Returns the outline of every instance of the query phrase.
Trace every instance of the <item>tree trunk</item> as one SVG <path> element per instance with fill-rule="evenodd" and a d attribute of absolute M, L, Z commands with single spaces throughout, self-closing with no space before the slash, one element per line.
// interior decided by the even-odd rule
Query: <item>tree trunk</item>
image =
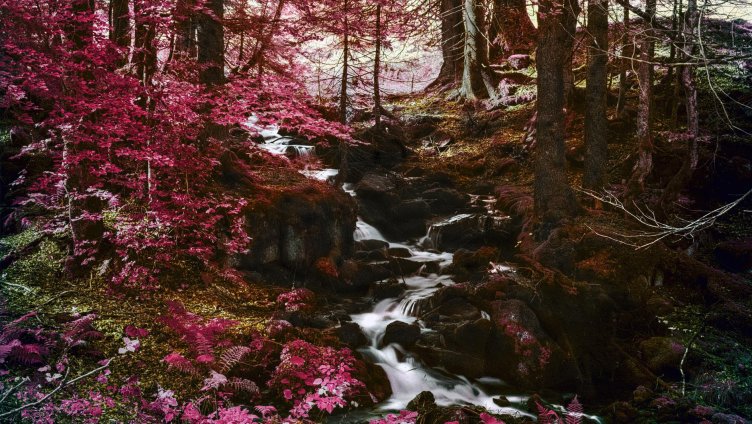
<path fill-rule="evenodd" d="M 224 83 L 225 79 L 224 72 L 224 27 L 222 22 L 224 15 L 224 0 L 205 0 L 204 7 L 198 14 L 198 27 L 197 31 L 198 47 L 198 62 L 200 67 L 199 78 L 200 82 L 207 85 L 218 85 Z"/>
<path fill-rule="evenodd" d="M 377 4 L 376 9 L 376 39 L 375 54 L 373 75 L 374 97 L 374 115 L 375 125 L 377 129 L 381 129 L 381 105 L 380 86 L 379 82 L 380 76 L 381 39 L 382 35 L 381 26 L 381 4 Z"/>
<path fill-rule="evenodd" d="M 534 47 L 537 31 L 528 14 L 525 0 L 494 0 L 493 16 L 489 39 L 491 43 L 490 58 L 490 63 L 498 63 L 502 58 L 514 54 L 530 54 Z"/>
<path fill-rule="evenodd" d="M 349 38 L 349 23 L 348 16 L 349 10 L 348 0 L 344 0 L 344 5 L 343 52 L 343 65 L 341 78 L 340 95 L 340 123 L 347 124 L 347 107 L 348 99 L 347 95 L 348 81 Z"/>
<path fill-rule="evenodd" d="M 619 60 L 619 89 L 617 103 L 615 113 L 616 118 L 620 118 L 624 109 L 628 87 L 628 83 L 627 79 L 628 75 L 628 70 L 631 68 L 632 60 L 627 58 L 627 46 L 632 45 L 630 57 L 634 54 L 634 45 L 629 38 L 629 9 L 625 7 L 623 8 L 624 18 L 623 22 L 624 26 L 623 33 L 621 38 L 622 48 Z"/>
<path fill-rule="evenodd" d="M 102 214 L 106 203 L 92 192 L 99 181 L 92 173 L 93 168 L 89 156 L 96 153 L 98 147 L 95 141 L 79 139 L 75 144 L 63 138 L 63 162 L 66 176 L 65 187 L 68 203 L 68 216 L 74 250 L 74 259 L 68 262 L 66 268 L 76 277 L 82 276 L 89 270 L 78 260 L 86 260 L 93 257 L 101 251 L 105 229 Z M 93 40 L 95 12 L 95 4 L 93 0 L 73 0 L 72 9 L 75 15 L 74 19 L 65 29 L 66 34 L 73 43 L 73 48 L 77 51 L 84 51 Z M 87 82 L 92 81 L 94 77 L 88 70 L 82 70 L 80 76 Z M 97 113 L 92 113 L 84 119 L 96 122 Z M 86 55 L 76 57 L 82 62 L 86 62 Z"/>
<path fill-rule="evenodd" d="M 135 47 L 132 60 L 135 66 L 135 72 L 142 85 L 148 85 L 156 70 L 157 60 L 157 53 L 155 44 L 156 30 L 156 24 L 153 19 L 149 10 L 145 8 L 146 4 L 145 0 L 134 0 L 134 7 L 135 35 Z"/>
<path fill-rule="evenodd" d="M 487 63 L 484 53 L 487 51 L 482 45 L 485 41 L 482 29 L 482 10 L 478 7 L 477 0 L 464 0 L 463 14 L 465 33 L 463 74 L 461 90 L 465 99 L 470 100 L 475 100 L 479 98 L 485 98 L 492 94 L 488 89 L 484 80 L 484 67 Z"/>
<path fill-rule="evenodd" d="M 641 43 L 641 61 L 638 68 L 639 90 L 639 100 L 637 124 L 638 158 L 633 170 L 627 189 L 627 198 L 632 200 L 644 192 L 646 179 L 652 171 L 653 163 L 653 147 L 652 131 L 653 109 L 652 101 L 653 95 L 653 74 L 654 38 L 653 23 L 656 7 L 656 0 L 646 0 L 645 12 L 650 16 L 650 20 L 644 23 L 646 27 Z"/>
<path fill-rule="evenodd" d="M 661 198 L 661 208 L 665 214 L 673 209 L 673 204 L 691 179 L 697 167 L 699 159 L 698 145 L 699 127 L 699 119 L 697 105 L 697 90 L 694 78 L 695 67 L 690 65 L 684 65 L 681 70 L 680 78 L 685 95 L 685 106 L 687 118 L 686 126 L 687 154 L 682 166 L 666 187 Z M 682 36 L 683 40 L 682 44 L 683 56 L 689 61 L 696 55 L 695 33 L 699 18 L 699 13 L 697 9 L 697 0 L 688 0 Z"/>
<path fill-rule="evenodd" d="M 538 16 L 539 28 L 536 66 L 538 75 L 537 82 L 537 119 L 535 161 L 534 204 L 537 217 L 547 226 L 558 224 L 561 220 L 576 215 L 579 208 L 572 190 L 568 184 L 565 171 L 564 104 L 564 65 L 571 51 L 565 47 L 571 44 L 571 36 L 564 27 L 567 16 L 573 14 L 575 0 L 565 0 L 563 5 L 555 0 L 542 0 L 539 5 Z"/>
<path fill-rule="evenodd" d="M 197 18 L 193 9 L 195 6 L 195 0 L 177 0 L 174 16 L 176 37 L 174 48 L 176 55 L 183 58 L 195 58 L 197 55 L 196 35 L 197 29 Z"/>
<path fill-rule="evenodd" d="M 125 57 L 122 61 L 121 66 L 127 61 L 127 50 L 131 45 L 130 30 L 129 0 L 111 0 L 110 7 L 111 21 L 111 26 L 109 35 L 109 39 L 118 46 L 126 50 Z"/>
<path fill-rule="evenodd" d="M 441 8 L 441 33 L 442 37 L 441 42 L 443 63 L 438 77 L 429 87 L 440 85 L 461 80 L 464 58 L 463 54 L 464 42 L 463 5 L 462 0 L 441 0 L 440 4 Z"/>
<path fill-rule="evenodd" d="M 564 40 L 562 48 L 566 50 L 563 67 L 564 73 L 564 102 L 565 108 L 570 109 L 574 98 L 575 78 L 573 69 L 574 53 L 574 42 L 576 38 L 577 17 L 579 16 L 580 10 L 578 1 L 570 1 L 564 0 L 564 6 L 565 12 L 562 19 L 562 26 L 567 35 Z"/>
<path fill-rule="evenodd" d="M 585 142 L 586 150 L 585 163 L 584 186 L 591 189 L 601 189 L 605 181 L 605 167 L 607 159 L 607 124 L 606 111 L 607 107 L 608 51 L 608 0 L 589 0 L 588 7 L 588 19 L 587 28 L 592 40 L 588 49 L 587 100 L 585 119 Z"/>

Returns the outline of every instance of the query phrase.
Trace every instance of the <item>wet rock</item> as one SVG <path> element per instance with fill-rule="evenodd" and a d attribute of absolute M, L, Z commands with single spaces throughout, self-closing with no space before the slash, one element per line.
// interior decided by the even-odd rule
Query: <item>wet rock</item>
<path fill-rule="evenodd" d="M 732 272 L 744 272 L 752 270 L 752 239 L 745 239 L 725 242 L 721 243 L 716 247 L 714 252 L 717 262 L 726 270 Z"/>
<path fill-rule="evenodd" d="M 451 372 L 457 374 L 472 378 L 477 378 L 485 375 L 485 363 L 486 359 L 481 355 L 474 354 L 447 349 L 434 346 L 421 345 L 415 348 L 415 349 L 425 361 L 433 366 L 442 367 Z"/>
<path fill-rule="evenodd" d="M 511 68 L 515 70 L 520 70 L 529 67 L 531 63 L 531 59 L 529 55 L 525 54 L 515 54 L 510 56 L 506 59 Z"/>
<path fill-rule="evenodd" d="M 336 330 L 336 334 L 342 343 L 353 349 L 359 348 L 367 343 L 367 339 L 359 325 L 353 322 L 343 322 Z"/>
<path fill-rule="evenodd" d="M 354 246 L 355 250 L 366 251 L 370 251 L 380 249 L 387 249 L 390 244 L 382 240 L 376 240 L 368 239 L 366 240 L 362 240 L 355 242 Z"/>
<path fill-rule="evenodd" d="M 432 225 L 428 233 L 428 238 L 434 248 L 451 251 L 460 248 L 471 248 L 491 244 L 497 244 L 512 243 L 517 233 L 516 225 L 510 217 L 498 217 L 481 214 L 460 214 L 449 219 Z"/>
<path fill-rule="evenodd" d="M 367 251 L 357 251 L 353 257 L 357 260 L 362 261 L 384 261 L 388 259 L 388 256 L 386 251 L 382 249 Z"/>
<path fill-rule="evenodd" d="M 388 262 L 362 263 L 351 260 L 346 260 L 340 268 L 340 276 L 343 283 L 337 288 L 343 291 L 365 291 L 371 283 L 389 278 L 392 274 Z"/>
<path fill-rule="evenodd" d="M 410 324 L 400 321 L 396 321 L 389 324 L 386 328 L 383 339 L 383 345 L 388 345 L 392 343 L 396 343 L 406 348 L 409 348 L 413 346 L 420 336 L 420 327 L 416 324 Z"/>
<path fill-rule="evenodd" d="M 513 299 L 509 300 L 491 302 L 489 311 L 495 328 L 489 341 L 487 350 L 489 357 L 487 361 L 487 370 L 489 374 L 525 387 L 545 387 L 575 381 L 576 371 L 571 359 L 566 356 L 560 348 L 543 329 L 535 313 L 522 301 Z"/>
<path fill-rule="evenodd" d="M 423 269 L 426 273 L 438 273 L 440 270 L 439 261 L 427 261 L 409 258 L 396 257 L 392 257 L 390 261 L 392 272 L 396 275 L 404 277 L 417 273 Z"/>
<path fill-rule="evenodd" d="M 451 317 L 453 321 L 462 320 L 475 320 L 481 318 L 480 310 L 466 299 L 457 297 L 443 301 L 437 309 L 438 313 L 445 316 Z"/>
<path fill-rule="evenodd" d="M 385 281 L 377 282 L 371 285 L 371 289 L 370 293 L 373 298 L 379 300 L 389 298 L 396 298 L 402 294 L 407 289 L 407 285 L 398 281 L 397 279 L 390 279 Z"/>
<path fill-rule="evenodd" d="M 411 218 L 424 219 L 431 216 L 431 207 L 424 199 L 415 199 L 413 200 L 407 200 L 400 203 L 394 207 L 393 215 L 402 219 L 413 219 Z"/>
<path fill-rule="evenodd" d="M 640 342 L 640 349 L 646 364 L 651 371 L 658 375 L 671 372 L 677 372 L 679 364 L 684 353 L 685 348 L 674 339 L 667 337 L 654 337 Z"/>
<path fill-rule="evenodd" d="M 497 406 L 504 407 L 509 407 L 511 406 L 511 402 L 504 396 L 500 396 L 498 397 L 492 399 L 492 400 Z"/>
<path fill-rule="evenodd" d="M 365 199 L 381 200 L 390 199 L 395 196 L 393 192 L 396 188 L 396 185 L 388 175 L 373 173 L 369 173 L 364 176 L 356 186 L 355 191 L 358 196 Z"/>
<path fill-rule="evenodd" d="M 477 250 L 471 251 L 464 249 L 459 249 L 454 253 L 451 271 L 458 277 L 460 281 L 465 280 L 479 280 L 485 277 L 490 262 L 497 262 L 501 253 L 496 247 L 484 246 Z"/>
<path fill-rule="evenodd" d="M 439 214 L 448 213 L 452 213 L 466 205 L 471 200 L 469 196 L 454 189 L 446 188 L 435 188 L 426 191 L 423 194 L 424 199 L 430 201 L 432 211 Z"/>
<path fill-rule="evenodd" d="M 344 153 L 346 161 L 344 174 L 347 182 L 356 182 L 365 174 L 377 167 L 382 167 L 386 169 L 393 169 L 412 153 L 405 145 L 404 132 L 398 126 L 387 124 L 389 131 L 385 132 L 370 128 L 354 133 L 355 138 L 368 142 L 347 147 Z M 333 164 L 343 170 L 341 163 L 342 151 L 333 151 L 328 154 L 334 156 Z"/>
<path fill-rule="evenodd" d="M 400 247 L 393 247 L 388 249 L 388 252 L 389 256 L 400 258 L 409 258 L 413 255 L 412 254 L 408 248 Z"/>
<path fill-rule="evenodd" d="M 372 404 L 373 400 L 370 395 L 372 395 L 376 398 L 376 402 L 387 400 L 392 393 L 391 385 L 384 369 L 381 367 L 368 361 L 362 361 L 358 360 L 355 365 L 355 375 L 365 384 L 369 392 L 357 401 L 364 405 Z"/>
<path fill-rule="evenodd" d="M 356 217 L 355 205 L 349 195 L 330 187 L 317 185 L 303 188 L 294 187 L 289 190 L 271 193 L 268 208 L 256 209 L 248 212 L 246 218 L 248 235 L 253 239 L 250 251 L 237 257 L 236 264 L 241 270 L 253 270 L 269 264 L 276 263 L 299 273 L 310 269 L 319 258 L 329 258 L 336 263 L 342 256 L 352 252 L 353 239 Z M 265 225 L 255 225 L 261 221 Z"/>
<path fill-rule="evenodd" d="M 408 403 L 407 408 L 409 410 L 420 412 L 424 412 L 428 410 L 436 407 L 435 398 L 432 392 L 428 391 L 423 391 Z"/>
<path fill-rule="evenodd" d="M 473 353 L 478 353 L 485 352 L 486 346 L 491 334 L 493 327 L 490 321 L 486 319 L 478 319 L 476 321 L 465 323 L 457 327 L 454 331 L 454 340 L 461 351 Z"/>

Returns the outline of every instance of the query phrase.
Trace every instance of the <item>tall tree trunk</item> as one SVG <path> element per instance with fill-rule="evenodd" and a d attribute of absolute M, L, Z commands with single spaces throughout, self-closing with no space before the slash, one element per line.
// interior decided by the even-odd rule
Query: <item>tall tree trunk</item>
<path fill-rule="evenodd" d="M 483 12 L 478 5 L 478 0 L 464 0 L 463 14 L 465 33 L 463 74 L 461 91 L 465 99 L 470 100 L 474 100 L 478 98 L 485 98 L 492 94 L 488 89 L 484 80 L 484 65 L 487 64 L 484 52 L 488 51 L 481 44 L 486 42 L 482 31 L 483 25 L 481 20 Z"/>
<path fill-rule="evenodd" d="M 224 72 L 224 26 L 222 21 L 224 16 L 224 0 L 206 0 L 203 9 L 198 14 L 197 45 L 198 43 L 198 62 L 200 67 L 199 78 L 200 82 L 207 85 L 218 85 L 224 83 L 225 79 Z"/>
<path fill-rule="evenodd" d="M 615 113 L 616 118 L 620 118 L 624 109 L 628 87 L 628 71 L 631 67 L 632 62 L 631 57 L 634 53 L 634 45 L 629 38 L 629 28 L 630 24 L 629 9 L 625 7 L 623 8 L 624 20 L 623 19 L 624 27 L 621 39 L 622 47 L 620 57 L 618 61 L 619 65 L 619 89 L 617 103 Z M 632 45 L 631 51 L 630 58 L 627 58 L 628 49 L 626 47 Z"/>
<path fill-rule="evenodd" d="M 591 189 L 601 189 L 605 181 L 605 167 L 607 159 L 607 124 L 606 111 L 607 107 L 608 51 L 608 0 L 589 0 L 588 7 L 588 21 L 587 26 L 591 39 L 591 43 L 588 49 L 587 100 L 585 119 L 585 142 L 586 150 L 585 163 L 584 186 Z"/>
<path fill-rule="evenodd" d="M 694 75 L 695 67 L 687 64 L 682 67 L 680 77 L 685 96 L 685 106 L 687 118 L 686 124 L 687 155 L 680 169 L 666 187 L 661 198 L 661 207 L 665 214 L 673 209 L 673 204 L 691 179 L 697 167 L 699 159 L 698 145 L 699 129 L 699 118 L 697 106 L 697 90 Z M 695 39 L 699 16 L 697 5 L 697 0 L 688 0 L 682 35 L 682 55 L 688 62 L 696 55 L 697 45 Z"/>
<path fill-rule="evenodd" d="M 130 30 L 129 0 L 111 0 L 110 7 L 110 20 L 111 24 L 109 38 L 115 44 L 123 49 L 125 55 L 118 62 L 118 66 L 123 66 L 128 61 L 128 49 L 131 43 Z"/>
<path fill-rule="evenodd" d="M 134 7 L 135 37 L 135 48 L 132 60 L 135 66 L 135 72 L 142 85 L 149 85 L 156 70 L 157 60 L 157 53 L 155 44 L 156 30 L 156 24 L 152 15 L 152 11 L 148 9 L 148 3 L 144 0 L 134 0 Z"/>
<path fill-rule="evenodd" d="M 565 108 L 570 109 L 574 98 L 575 82 L 575 78 L 573 69 L 574 55 L 574 47 L 576 36 L 577 19 L 581 10 L 578 1 L 565 1 L 564 6 L 565 12 L 562 21 L 563 30 L 566 32 L 567 36 L 562 47 L 566 52 L 563 68 L 564 74 L 564 100 Z"/>
<path fill-rule="evenodd" d="M 464 45 L 463 0 L 440 0 L 441 10 L 441 43 L 443 63 L 438 78 L 428 86 L 431 87 L 461 80 L 464 57 L 463 53 Z"/>
<path fill-rule="evenodd" d="M 347 95 L 349 64 L 348 62 L 349 58 L 349 18 L 348 20 L 349 7 L 348 0 L 344 0 L 344 20 L 343 43 L 343 65 L 341 77 L 340 96 L 340 103 L 339 107 L 340 117 L 340 123 L 347 124 L 347 113 L 348 93 Z"/>
<path fill-rule="evenodd" d="M 376 9 L 376 37 L 375 54 L 373 75 L 374 99 L 374 113 L 375 125 L 377 129 L 381 129 L 381 111 L 380 80 L 381 39 L 382 35 L 381 24 L 381 4 L 377 4 Z"/>
<path fill-rule="evenodd" d="M 556 0 L 540 0 L 538 12 L 538 41 L 536 65 L 538 74 L 537 83 L 537 120 L 535 160 L 534 203 L 537 217 L 547 226 L 558 224 L 561 220 L 575 215 L 579 209 L 575 196 L 567 181 L 565 169 L 564 106 L 564 65 L 571 51 L 565 47 L 571 44 L 571 37 L 564 25 L 568 15 L 572 15 L 574 0 L 563 0 L 563 4 Z"/>
<path fill-rule="evenodd" d="M 638 156 L 627 189 L 627 197 L 632 200 L 643 193 L 645 188 L 645 182 L 653 167 L 653 152 L 654 148 L 652 134 L 653 108 L 652 102 L 653 98 L 653 72 L 654 40 L 653 22 L 656 8 L 656 0 L 646 0 L 645 10 L 651 19 L 645 22 L 645 29 L 641 44 L 641 61 L 638 68 L 639 90 L 639 100 L 637 124 Z"/>
<path fill-rule="evenodd" d="M 95 141 L 83 140 L 73 143 L 63 138 L 63 162 L 66 176 L 65 185 L 68 201 L 68 216 L 74 250 L 74 259 L 67 263 L 67 270 L 77 277 L 81 277 L 89 270 L 77 260 L 85 260 L 94 256 L 101 251 L 105 230 L 102 214 L 106 203 L 97 196 L 92 194 L 94 188 L 99 181 L 92 173 L 93 165 L 89 157 L 96 154 L 98 147 Z M 72 41 L 74 52 L 83 51 L 93 42 L 95 11 L 95 4 L 93 0 L 74 0 L 71 5 L 75 17 L 65 29 L 66 36 Z M 80 76 L 86 83 L 93 82 L 94 78 L 90 71 L 82 70 Z M 83 119 L 95 123 L 98 118 L 97 113 L 93 112 Z M 85 55 L 80 55 L 75 59 L 85 65 L 89 61 Z"/>
<path fill-rule="evenodd" d="M 502 58 L 514 54 L 530 54 L 534 47 L 537 31 L 528 14 L 526 0 L 493 0 L 493 14 L 490 34 L 489 38 L 491 42 L 490 63 L 496 63 Z"/>
<path fill-rule="evenodd" d="M 175 41 L 174 50 L 178 57 L 187 58 L 195 58 L 197 55 L 196 35 L 197 29 L 197 17 L 193 9 L 195 6 L 195 0 L 177 0 L 174 16 L 176 37 Z"/>

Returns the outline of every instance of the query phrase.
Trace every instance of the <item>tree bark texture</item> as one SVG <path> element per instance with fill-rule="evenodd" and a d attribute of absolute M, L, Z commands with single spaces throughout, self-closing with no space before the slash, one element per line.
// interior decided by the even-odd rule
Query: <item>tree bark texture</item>
<path fill-rule="evenodd" d="M 645 22 L 646 26 L 641 44 L 641 61 L 638 68 L 639 92 L 639 98 L 637 127 L 638 157 L 628 184 L 628 198 L 633 199 L 645 191 L 645 182 L 653 167 L 653 152 L 654 148 L 652 134 L 653 107 L 652 103 L 653 95 L 653 67 L 652 62 L 654 54 L 654 33 L 652 24 L 655 14 L 656 0 L 647 0 L 645 9 L 651 19 Z"/>
<path fill-rule="evenodd" d="M 588 6 L 588 17 L 587 28 L 591 38 L 588 50 L 588 62 L 586 94 L 587 98 L 585 121 L 585 143 L 586 149 L 583 185 L 587 188 L 594 189 L 601 189 L 605 182 L 605 173 L 607 158 L 607 124 L 606 111 L 607 107 L 608 57 L 608 0 L 590 0 Z"/>
<path fill-rule="evenodd" d="M 490 58 L 490 63 L 496 63 L 502 58 L 515 54 L 530 54 L 534 49 L 537 31 L 528 14 L 525 0 L 493 0 L 493 15 L 489 38 L 491 43 Z"/>
<path fill-rule="evenodd" d="M 203 9 L 198 14 L 197 45 L 198 43 L 198 62 L 200 66 L 199 78 L 202 83 L 208 85 L 218 85 L 224 83 L 225 79 L 224 72 L 224 27 L 222 22 L 224 15 L 224 0 L 206 0 Z"/>
<path fill-rule="evenodd" d="M 563 3 L 556 0 L 542 0 L 539 5 L 538 16 L 539 28 L 536 66 L 538 75 L 537 82 L 537 110 L 535 162 L 534 201 L 536 215 L 540 221 L 548 225 L 556 225 L 559 221 L 575 215 L 579 208 L 572 190 L 568 185 L 565 168 L 564 81 L 564 66 L 571 51 L 571 35 L 565 27 L 565 22 L 574 11 L 572 3 L 577 0 L 564 0 Z"/>

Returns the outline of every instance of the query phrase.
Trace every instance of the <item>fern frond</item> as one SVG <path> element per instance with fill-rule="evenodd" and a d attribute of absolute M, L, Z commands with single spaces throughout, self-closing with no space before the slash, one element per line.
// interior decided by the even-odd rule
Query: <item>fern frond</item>
<path fill-rule="evenodd" d="M 249 394 L 254 395 L 259 393 L 259 389 L 257 385 L 252 381 L 244 378 L 232 377 L 228 381 L 224 386 L 229 387 L 235 392 L 244 392 Z"/>
<path fill-rule="evenodd" d="M 250 348 L 246 346 L 232 346 L 223 352 L 220 358 L 220 369 L 224 374 L 231 369 L 236 365 L 243 360 L 244 357 L 253 352 Z"/>
<path fill-rule="evenodd" d="M 573 400 L 569 403 L 567 407 L 566 424 L 581 424 L 582 420 L 583 408 L 578 399 L 576 395 Z"/>

